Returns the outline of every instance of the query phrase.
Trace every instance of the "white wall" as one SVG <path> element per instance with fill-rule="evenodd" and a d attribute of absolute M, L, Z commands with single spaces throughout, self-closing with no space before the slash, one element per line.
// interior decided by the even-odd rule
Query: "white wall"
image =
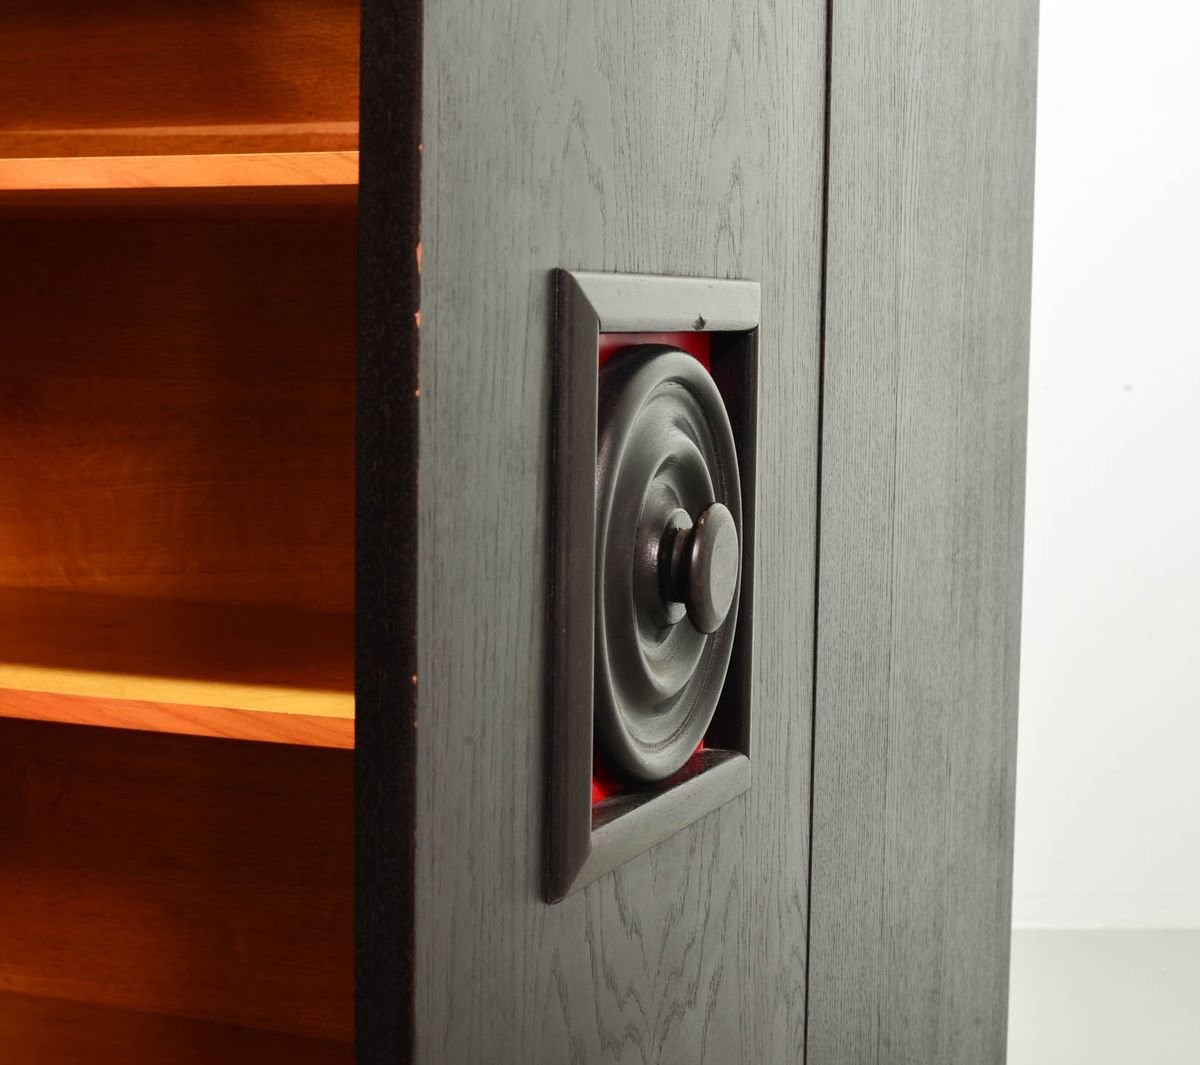
<path fill-rule="evenodd" d="M 1195 0 L 1042 0 L 1021 698 L 1013 915 L 1016 926 L 1105 927 L 1137 926 L 1200 927 L 1200 4 Z"/>

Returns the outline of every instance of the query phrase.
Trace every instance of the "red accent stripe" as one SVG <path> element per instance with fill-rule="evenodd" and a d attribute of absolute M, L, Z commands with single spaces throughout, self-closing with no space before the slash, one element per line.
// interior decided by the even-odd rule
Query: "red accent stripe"
<path fill-rule="evenodd" d="M 706 332 L 674 332 L 670 333 L 599 333 L 598 362 L 601 367 L 618 351 L 626 347 L 643 344 L 662 344 L 680 349 L 696 357 L 707 369 L 711 370 L 711 334 Z"/>
<path fill-rule="evenodd" d="M 610 771 L 604 762 L 603 757 L 599 751 L 594 751 L 592 790 L 592 806 L 613 795 L 625 791 L 628 785 L 613 779 L 609 776 Z M 704 749 L 705 745 L 702 738 L 696 749 L 696 753 Z"/>

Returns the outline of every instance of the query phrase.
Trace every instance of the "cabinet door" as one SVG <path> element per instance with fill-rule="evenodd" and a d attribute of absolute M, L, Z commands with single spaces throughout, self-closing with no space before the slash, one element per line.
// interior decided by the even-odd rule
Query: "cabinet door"
<path fill-rule="evenodd" d="M 926 0 L 902 0 L 879 13 L 858 2 L 734 5 L 512 0 L 490 5 L 371 0 L 364 7 L 358 599 L 358 1042 L 360 1062 L 782 1063 L 881 1061 L 1002 1061 L 1003 1054 L 1023 468 L 1035 14 L 1032 0 L 1000 10 L 969 0 L 935 16 Z M 550 721 L 554 269 L 752 279 L 761 285 L 750 789 L 553 906 L 545 902 Z"/>
<path fill-rule="evenodd" d="M 1019 633 L 1033 174 L 1036 0 L 958 2 L 834 0 L 832 7 L 828 264 L 815 756 L 809 1042 L 810 1065 L 998 1063 L 1004 1061 Z"/>
<path fill-rule="evenodd" d="M 514 0 L 483 4 L 444 0 L 416 12 L 368 2 L 364 32 L 362 405 L 360 409 L 359 762 L 360 782 L 359 1060 L 434 1063 L 768 1063 L 798 1060 L 804 1039 L 819 377 L 825 6 L 820 0 L 775 5 Z M 744 794 L 553 906 L 544 902 L 547 776 L 554 268 L 748 279 L 761 283 L 752 785 Z M 411 133 L 413 34 L 423 42 L 418 156 L 415 141 L 398 150 L 393 140 Z M 419 157 L 420 305 L 412 299 L 418 216 L 406 206 Z"/>

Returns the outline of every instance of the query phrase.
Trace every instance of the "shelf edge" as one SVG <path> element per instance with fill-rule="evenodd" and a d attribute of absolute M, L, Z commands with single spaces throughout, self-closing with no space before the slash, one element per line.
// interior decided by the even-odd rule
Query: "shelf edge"
<path fill-rule="evenodd" d="M 217 154 L 114 156 L 83 156 L 0 159 L 0 196 L 113 190 L 357 187 L 359 152 L 350 151 Z"/>
<path fill-rule="evenodd" d="M 346 749 L 354 748 L 354 717 L 350 716 L 292 713 L 281 710 L 260 710 L 156 701 L 114 698 L 103 696 L 0 688 L 0 717 L 99 727 L 229 739 Z"/>

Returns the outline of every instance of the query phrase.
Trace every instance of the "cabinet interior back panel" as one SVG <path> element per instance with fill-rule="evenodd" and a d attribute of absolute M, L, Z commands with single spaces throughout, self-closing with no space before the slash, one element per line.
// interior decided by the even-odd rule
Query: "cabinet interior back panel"
<path fill-rule="evenodd" d="M 80 0 L 8 0 L 4 6 L 5 56 L 0 68 L 0 157 L 125 155 L 202 152 L 343 150 L 357 147 L 359 0 L 218 0 L 164 4 L 149 0 L 117 0 L 99 5 Z"/>
<path fill-rule="evenodd" d="M 174 205 L 13 210 L 1 220 L 14 254 L 0 262 L 0 317 L 5 329 L 0 364 L 0 513 L 0 586 L 342 613 L 353 609 L 355 309 L 355 212 L 352 204 L 268 205 L 184 207 Z"/>
<path fill-rule="evenodd" d="M 139 1030 L 115 1011 L 285 1033 L 301 1038 L 347 1043 L 353 1036 L 352 835 L 353 757 L 347 752 L 0 719 L 0 992 L 0 1030 L 36 1039 L 25 1023 L 37 998 L 52 1025 L 78 1025 L 90 1044 L 106 1031 L 129 1038 Z M 173 1029 L 167 1020 L 144 1025 L 151 1047 L 164 1045 L 164 1024 L 183 1049 L 240 1041 L 200 1024 Z M 55 1002 L 94 1007 L 64 1012 Z M 130 1044 L 130 1060 L 143 1061 Z"/>

